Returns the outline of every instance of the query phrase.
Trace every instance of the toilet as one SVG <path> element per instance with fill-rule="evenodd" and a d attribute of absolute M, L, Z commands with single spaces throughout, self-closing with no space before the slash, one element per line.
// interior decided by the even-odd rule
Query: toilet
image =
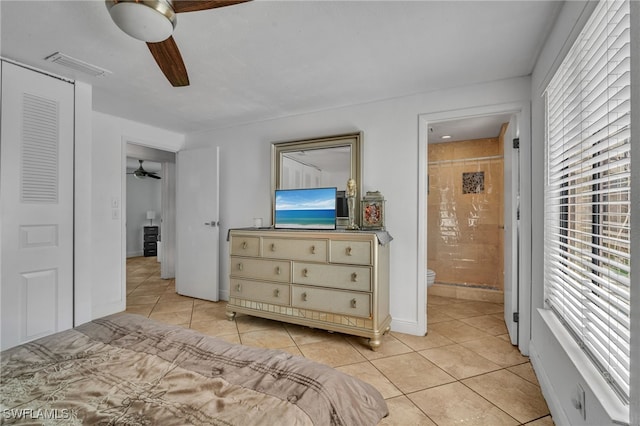
<path fill-rule="evenodd" d="M 427 286 L 428 288 L 432 286 L 434 284 L 435 280 L 436 273 L 433 270 L 427 269 Z"/>

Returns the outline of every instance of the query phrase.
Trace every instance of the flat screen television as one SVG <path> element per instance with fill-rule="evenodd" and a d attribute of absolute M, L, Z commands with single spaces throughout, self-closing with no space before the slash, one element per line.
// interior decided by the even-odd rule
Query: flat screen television
<path fill-rule="evenodd" d="M 274 227 L 280 229 L 336 229 L 336 195 L 337 189 L 334 187 L 326 188 L 284 189 L 275 191 L 275 208 Z"/>

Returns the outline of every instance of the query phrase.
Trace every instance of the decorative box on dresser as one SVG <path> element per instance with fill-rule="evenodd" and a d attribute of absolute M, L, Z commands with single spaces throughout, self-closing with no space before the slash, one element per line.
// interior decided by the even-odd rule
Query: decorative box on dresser
<path fill-rule="evenodd" d="M 230 248 L 230 298 L 226 309 L 228 318 L 232 321 L 240 313 L 369 338 L 369 345 L 374 351 L 379 347 L 382 335 L 389 331 L 391 319 L 389 312 L 389 242 L 391 238 L 387 232 L 279 230 L 235 229 L 229 232 Z"/>
<path fill-rule="evenodd" d="M 145 257 L 157 256 L 158 227 L 159 226 L 144 226 L 143 235 L 143 253 Z"/>

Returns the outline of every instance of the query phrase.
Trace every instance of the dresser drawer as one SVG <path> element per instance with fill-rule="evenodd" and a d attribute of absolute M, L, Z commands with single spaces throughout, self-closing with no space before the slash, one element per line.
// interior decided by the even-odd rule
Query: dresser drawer
<path fill-rule="evenodd" d="M 248 256 L 252 256 L 256 257 L 259 256 L 260 244 L 260 237 L 236 236 L 231 236 L 230 244 L 231 246 L 231 255 Z"/>
<path fill-rule="evenodd" d="M 153 250 L 157 249 L 157 242 L 153 241 L 155 242 L 144 242 L 144 247 L 143 245 L 144 250 Z"/>
<path fill-rule="evenodd" d="M 158 239 L 158 234 L 144 234 L 143 240 L 145 241 L 143 242 L 156 242 Z"/>
<path fill-rule="evenodd" d="M 288 284 L 279 284 L 244 280 L 234 279 L 230 279 L 230 296 L 240 298 L 256 301 L 288 306 L 290 305 L 290 288 Z"/>
<path fill-rule="evenodd" d="M 233 278 L 251 278 L 261 280 L 284 282 L 290 282 L 290 261 L 285 261 L 267 260 L 239 257 L 231 256 L 230 274 Z"/>
<path fill-rule="evenodd" d="M 144 226 L 144 234 L 151 234 L 155 235 L 159 234 L 159 227 L 157 226 Z"/>
<path fill-rule="evenodd" d="M 371 295 L 367 293 L 360 293 L 327 289 L 298 286 L 293 285 L 292 288 L 292 306 L 298 308 L 308 309 L 367 318 L 371 317 Z"/>
<path fill-rule="evenodd" d="M 340 263 L 355 264 L 368 265 L 372 264 L 371 242 L 367 241 L 346 241 L 339 240 L 330 242 L 330 262 L 335 263 Z"/>
<path fill-rule="evenodd" d="M 318 264 L 311 263 L 293 262 L 293 283 L 336 288 L 348 290 L 367 291 L 371 291 L 371 268 L 363 266 L 340 265 Z"/>
<path fill-rule="evenodd" d="M 288 259 L 297 260 L 327 262 L 327 241 L 320 239 L 296 239 L 274 238 L 263 238 L 262 243 L 262 251 L 263 257 L 268 258 Z"/>

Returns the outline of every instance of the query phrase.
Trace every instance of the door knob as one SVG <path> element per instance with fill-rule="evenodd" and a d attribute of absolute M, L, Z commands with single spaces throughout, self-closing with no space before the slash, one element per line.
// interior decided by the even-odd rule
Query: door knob
<path fill-rule="evenodd" d="M 214 227 L 218 226 L 219 222 L 213 221 L 209 222 L 205 222 L 204 225 L 207 226 Z"/>

